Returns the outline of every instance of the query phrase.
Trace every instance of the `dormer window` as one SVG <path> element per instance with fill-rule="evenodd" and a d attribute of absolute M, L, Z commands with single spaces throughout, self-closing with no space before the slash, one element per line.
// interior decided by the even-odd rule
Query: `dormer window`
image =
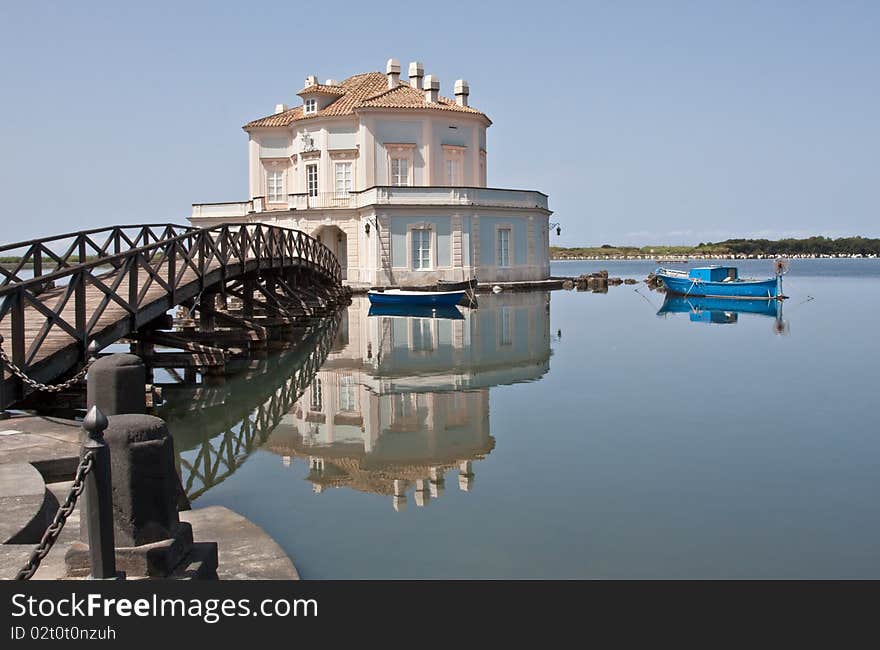
<path fill-rule="evenodd" d="M 304 106 L 304 114 L 312 114 L 317 112 L 317 99 L 313 98 L 305 99 Z"/>

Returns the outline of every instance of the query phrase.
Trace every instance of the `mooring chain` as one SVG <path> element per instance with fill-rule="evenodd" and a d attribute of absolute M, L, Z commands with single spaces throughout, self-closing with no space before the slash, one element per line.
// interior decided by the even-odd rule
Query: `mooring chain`
<path fill-rule="evenodd" d="M 65 381 L 57 384 L 44 384 L 32 379 L 18 366 L 13 362 L 3 348 L 4 337 L 0 334 L 0 361 L 16 376 L 25 384 L 36 391 L 49 392 L 61 392 L 72 387 L 81 381 L 85 376 L 96 358 L 94 354 L 81 370 L 77 374 Z"/>
<path fill-rule="evenodd" d="M 76 503 L 85 486 L 85 478 L 93 468 L 95 451 L 86 451 L 78 466 L 74 480 L 69 493 L 63 505 L 59 507 L 52 522 L 46 530 L 39 543 L 30 556 L 27 562 L 16 576 L 15 580 L 29 580 L 36 572 L 40 564 L 55 544 L 68 518 L 75 509 Z"/>

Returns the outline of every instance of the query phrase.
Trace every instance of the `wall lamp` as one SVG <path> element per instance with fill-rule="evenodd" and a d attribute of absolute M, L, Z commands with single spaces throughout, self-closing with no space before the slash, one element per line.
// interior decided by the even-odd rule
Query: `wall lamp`
<path fill-rule="evenodd" d="M 364 229 L 367 236 L 370 234 L 371 224 L 375 227 L 377 233 L 381 232 L 380 231 L 380 227 L 378 221 L 374 219 L 367 218 L 367 220 L 364 225 Z"/>
<path fill-rule="evenodd" d="M 553 222 L 555 223 L 550 223 L 549 226 L 551 228 L 555 228 L 557 236 L 561 236 L 561 226 L 559 222 Z"/>

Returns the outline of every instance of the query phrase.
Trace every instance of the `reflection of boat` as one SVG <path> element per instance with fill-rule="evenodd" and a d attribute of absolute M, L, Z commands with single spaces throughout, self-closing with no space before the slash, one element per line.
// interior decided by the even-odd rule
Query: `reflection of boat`
<path fill-rule="evenodd" d="M 656 277 L 660 279 L 669 293 L 688 296 L 764 299 L 781 297 L 781 277 L 762 279 L 754 279 L 740 278 L 736 267 L 709 266 L 691 269 L 689 273 L 681 270 L 658 268 L 655 272 Z"/>
<path fill-rule="evenodd" d="M 460 320 L 465 318 L 456 306 L 441 305 L 437 306 L 423 305 L 377 304 L 372 304 L 369 309 L 368 316 L 373 317 L 381 316 L 396 317 L 430 318 L 437 319 L 447 319 Z"/>
<path fill-rule="evenodd" d="M 781 303 L 775 299 L 751 300 L 744 301 L 739 299 L 672 295 L 668 295 L 657 314 L 658 316 L 673 313 L 689 313 L 691 321 L 721 324 L 733 323 L 737 322 L 738 314 L 743 313 L 753 314 L 776 318 L 781 316 Z"/>
<path fill-rule="evenodd" d="M 386 290 L 372 290 L 367 293 L 372 305 L 417 305 L 440 306 L 455 306 L 466 294 L 465 290 L 451 291 L 424 291 L 393 289 Z"/>

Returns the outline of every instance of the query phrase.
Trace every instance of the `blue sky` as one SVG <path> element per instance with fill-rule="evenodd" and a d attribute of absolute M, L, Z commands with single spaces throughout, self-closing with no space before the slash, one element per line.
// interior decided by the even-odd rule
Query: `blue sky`
<path fill-rule="evenodd" d="M 87 227 L 120 223 L 184 221 L 193 202 L 244 200 L 247 194 L 245 121 L 270 113 L 277 102 L 293 103 L 306 75 L 339 79 L 358 72 L 382 69 L 387 58 L 422 61 L 448 97 L 455 78 L 469 80 L 471 104 L 489 113 L 489 185 L 546 191 L 564 234 L 551 241 L 565 245 L 694 243 L 736 236 L 880 235 L 880 2 L 499 2 L 387 3 L 173 2 L 84 2 L 3 3 L 0 13 L 0 177 L 5 242 Z"/>

